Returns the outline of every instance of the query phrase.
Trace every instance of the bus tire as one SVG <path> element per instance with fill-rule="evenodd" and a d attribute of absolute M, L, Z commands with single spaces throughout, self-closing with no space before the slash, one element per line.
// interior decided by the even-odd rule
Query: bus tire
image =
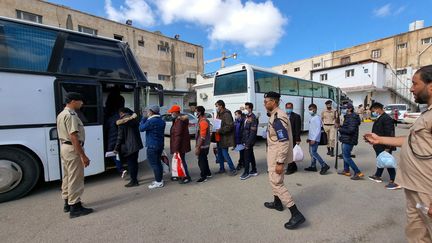
<path fill-rule="evenodd" d="M 24 196 L 31 191 L 38 181 L 40 176 L 40 167 L 38 161 L 29 153 L 22 149 L 11 147 L 0 147 L 0 203 L 20 198 Z"/>

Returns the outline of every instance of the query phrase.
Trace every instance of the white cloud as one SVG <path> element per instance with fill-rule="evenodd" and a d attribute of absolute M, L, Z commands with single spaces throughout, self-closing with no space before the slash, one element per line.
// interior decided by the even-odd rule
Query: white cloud
<path fill-rule="evenodd" d="M 242 45 L 249 53 L 256 55 L 270 55 L 284 33 L 284 27 L 288 21 L 274 5 L 270 0 L 263 3 L 256 3 L 249 1 L 244 4 L 239 0 L 209 0 L 205 1 L 199 0 L 156 0 L 155 2 L 162 20 L 166 25 L 178 21 L 182 21 L 194 23 L 206 27 L 208 31 L 208 37 L 213 43 L 218 42 L 224 43 L 225 42 Z"/>
<path fill-rule="evenodd" d="M 125 6 L 121 5 L 118 10 L 113 6 L 111 0 L 105 0 L 105 10 L 108 16 L 108 18 L 114 21 L 125 23 L 129 18 L 133 23 L 137 23 L 139 25 L 147 27 L 152 26 L 155 22 L 155 18 L 154 14 L 152 10 L 145 0 L 125 0 Z"/>
<path fill-rule="evenodd" d="M 387 4 L 379 8 L 373 10 L 373 12 L 374 16 L 379 17 L 386 17 L 391 15 L 396 16 L 400 14 L 404 11 L 406 7 L 404 6 L 402 6 L 396 9 L 390 4 Z"/>

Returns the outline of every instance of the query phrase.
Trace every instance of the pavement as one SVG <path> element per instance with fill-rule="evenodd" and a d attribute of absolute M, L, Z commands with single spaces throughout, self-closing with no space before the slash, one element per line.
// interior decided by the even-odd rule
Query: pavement
<path fill-rule="evenodd" d="M 375 172 L 375 154 L 371 146 L 367 144 L 360 138 L 359 145 L 354 148 L 353 153 L 357 156 L 354 160 L 366 176 L 363 180 L 354 181 L 347 177 L 338 175 L 334 167 L 336 159 L 326 156 L 326 147 L 320 147 L 319 151 L 326 162 L 332 166 L 327 175 L 303 171 L 310 163 L 310 156 L 306 152 L 304 161 L 298 163 L 299 171 L 292 175 L 285 176 L 285 184 L 293 196 L 297 206 L 307 219 L 306 223 L 296 230 L 286 230 L 283 225 L 291 218 L 288 208 L 282 212 L 265 208 L 262 203 L 273 199 L 266 172 L 265 141 L 261 140 L 257 144 L 255 150 L 259 175 L 243 181 L 239 179 L 241 172 L 236 176 L 214 174 L 207 182 L 200 184 L 194 182 L 200 177 L 196 156 L 191 152 L 186 155 L 193 182 L 185 185 L 170 181 L 170 175 L 164 175 L 166 183 L 164 188 L 153 190 L 147 188 L 153 179 L 151 171 L 146 163 L 141 164 L 139 177 L 141 186 L 132 188 L 124 188 L 127 181 L 114 171 L 109 171 L 99 175 L 87 178 L 83 200 L 84 205 L 94 208 L 95 212 L 87 216 L 71 219 L 63 211 L 63 202 L 60 196 L 60 182 L 43 183 L 27 196 L 21 199 L 0 204 L 0 242 L 205 242 L 393 242 L 406 242 L 404 234 L 405 220 L 405 202 L 403 190 L 386 190 L 384 187 L 388 181 L 388 172 L 383 172 L 384 183 L 377 183 L 366 179 Z M 219 169 L 211 152 L 209 156 L 210 167 L 213 173 Z M 404 135 L 409 132 L 405 125 L 398 125 L 395 135 Z M 360 128 L 360 135 L 372 129 L 372 123 L 363 123 Z M 234 161 L 238 161 L 238 154 L 232 150 L 230 153 Z M 307 144 L 302 143 L 303 152 L 307 151 Z M 344 162 L 339 159 L 339 170 Z M 306 134 L 302 134 L 302 140 L 306 141 Z M 399 150 L 394 153 L 398 159 Z M 169 144 L 168 137 L 165 144 Z"/>

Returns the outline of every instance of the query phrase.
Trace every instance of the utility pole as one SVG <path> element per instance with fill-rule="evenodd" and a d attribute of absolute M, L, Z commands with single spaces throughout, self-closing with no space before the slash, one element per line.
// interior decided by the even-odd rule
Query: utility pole
<path fill-rule="evenodd" d="M 231 58 L 236 59 L 237 57 L 237 53 L 234 53 L 228 56 L 226 56 L 226 52 L 224 51 L 222 51 L 222 56 L 220 57 L 205 61 L 204 64 L 206 64 L 214 62 L 221 61 L 221 68 L 224 68 L 225 66 L 225 60 Z"/>

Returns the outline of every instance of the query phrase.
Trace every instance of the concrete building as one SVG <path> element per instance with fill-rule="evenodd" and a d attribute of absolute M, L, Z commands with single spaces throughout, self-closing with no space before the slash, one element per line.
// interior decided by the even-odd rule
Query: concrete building
<path fill-rule="evenodd" d="M 180 40 L 178 35 L 172 38 L 165 36 L 159 32 L 151 32 L 134 27 L 131 21 L 124 24 L 116 22 L 103 18 L 79 11 L 60 5 L 38 0 L 2 0 L 0 3 L 0 16 L 22 19 L 58 27 L 121 40 L 129 44 L 141 68 L 150 82 L 159 83 L 163 85 L 165 90 L 165 105 L 169 106 L 173 104 L 178 104 L 187 109 L 196 103 L 196 96 L 192 88 L 196 81 L 197 74 L 202 73 L 204 68 L 203 57 L 203 47 Z"/>
<path fill-rule="evenodd" d="M 354 92 L 353 96 L 359 96 L 358 92 L 352 90 L 362 90 L 363 86 L 372 80 L 376 80 L 382 78 L 386 79 L 373 84 L 375 89 L 380 90 L 379 94 L 369 90 L 365 92 L 364 105 L 378 97 L 383 95 L 391 99 L 382 98 L 390 103 L 405 103 L 415 106 L 414 101 L 412 96 L 409 91 L 412 74 L 421 67 L 432 64 L 432 27 L 423 27 L 423 21 L 416 21 L 410 25 L 410 31 L 396 35 L 328 53 L 314 57 L 273 67 L 273 69 L 283 74 L 301 78 L 307 78 L 309 72 L 309 78 L 319 81 L 319 77 L 313 75 L 320 75 L 325 74 L 324 71 L 328 71 L 328 82 L 343 88 L 351 99 L 350 93 Z M 366 75 L 358 76 L 352 79 L 347 79 L 343 78 L 347 69 L 355 69 L 354 73 L 362 72 L 363 68 L 367 69 L 371 72 Z M 366 62 L 378 68 L 374 73 L 368 65 L 364 66 Z M 329 80 L 336 75 L 340 75 L 337 82 Z M 385 69 L 385 76 L 377 70 L 382 67 Z M 359 97 L 355 97 L 356 102 L 359 102 Z M 378 78 L 373 75 L 380 75 Z M 355 83 L 351 82 L 355 79 Z"/>

